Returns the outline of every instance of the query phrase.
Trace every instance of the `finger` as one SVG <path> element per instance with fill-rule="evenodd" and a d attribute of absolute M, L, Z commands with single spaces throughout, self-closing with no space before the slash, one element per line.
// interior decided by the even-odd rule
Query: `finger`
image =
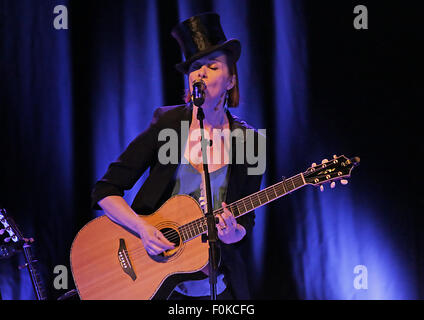
<path fill-rule="evenodd" d="M 337 155 L 333 155 L 333 159 L 336 159 L 337 157 Z"/>
<path fill-rule="evenodd" d="M 151 255 L 158 255 L 162 252 L 164 251 L 162 250 L 149 248 L 148 254 L 149 253 Z"/>
<path fill-rule="evenodd" d="M 174 245 L 168 241 L 166 239 L 166 243 L 164 240 L 157 238 L 156 238 L 151 241 L 150 246 L 154 248 L 154 249 L 158 249 L 162 251 L 174 248 Z M 168 244 L 169 243 L 171 244 Z"/>
<path fill-rule="evenodd" d="M 337 184 L 333 181 L 333 183 L 332 181 L 330 185 L 331 189 L 334 189 L 336 185 Z"/>
<path fill-rule="evenodd" d="M 342 183 L 340 184 L 344 185 L 348 184 L 348 180 L 343 179 L 339 181 Z"/>
<path fill-rule="evenodd" d="M 147 252 L 151 255 L 157 255 L 164 251 L 164 250 L 160 248 L 154 244 L 151 243 L 146 249 Z"/>
<path fill-rule="evenodd" d="M 162 232 L 158 231 L 157 236 L 159 240 L 161 240 L 162 243 L 169 246 L 174 247 L 174 243 L 170 242 L 163 234 Z"/>
<path fill-rule="evenodd" d="M 235 223 L 235 219 L 231 212 L 227 210 L 228 211 L 224 211 L 224 214 L 223 212 L 222 217 L 224 220 L 225 225 L 229 227 L 234 227 Z"/>
<path fill-rule="evenodd" d="M 231 217 L 227 217 L 229 218 L 224 219 L 225 224 L 224 229 L 224 231 L 231 231 L 233 230 L 235 226 L 234 222 Z"/>
<path fill-rule="evenodd" d="M 221 215 L 217 215 L 219 222 L 217 225 L 218 226 L 222 229 L 226 228 L 226 224 L 224 218 L 223 220 L 222 213 Z"/>
<path fill-rule="evenodd" d="M 169 248 L 166 249 L 171 249 L 175 248 L 175 243 L 173 243 L 166 238 L 162 233 L 160 233 L 159 240 L 161 240 L 161 243 Z"/>
<path fill-rule="evenodd" d="M 316 165 L 315 161 L 313 164 L 312 162 L 312 167 L 315 167 Z"/>
<path fill-rule="evenodd" d="M 225 220 L 226 224 L 232 228 L 236 228 L 235 227 L 237 224 L 235 217 L 231 214 L 229 215 L 227 220 Z"/>
<path fill-rule="evenodd" d="M 320 185 L 320 191 L 323 192 L 324 190 L 324 186 L 322 185 Z"/>
<path fill-rule="evenodd" d="M 222 202 L 222 205 L 224 209 L 224 213 L 225 212 L 230 216 L 234 217 L 234 216 L 231 210 L 230 210 L 225 202 Z"/>
<path fill-rule="evenodd" d="M 231 211 L 229 210 L 226 203 L 224 202 L 222 202 L 222 206 L 224 210 L 224 213 L 227 213 L 227 215 L 232 215 Z"/>

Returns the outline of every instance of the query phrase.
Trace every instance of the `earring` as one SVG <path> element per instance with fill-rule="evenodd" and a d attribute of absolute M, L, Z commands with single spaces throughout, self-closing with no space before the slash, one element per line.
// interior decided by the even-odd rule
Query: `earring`
<path fill-rule="evenodd" d="M 228 107 L 229 96 L 229 92 L 227 89 L 224 103 L 224 108 L 227 109 Z"/>

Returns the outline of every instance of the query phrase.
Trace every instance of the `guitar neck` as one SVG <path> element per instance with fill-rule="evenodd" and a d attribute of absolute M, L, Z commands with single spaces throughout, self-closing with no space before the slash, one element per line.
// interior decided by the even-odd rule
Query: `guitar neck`
<path fill-rule="evenodd" d="M 227 208 L 231 211 L 235 218 L 237 218 L 245 214 L 271 202 L 292 192 L 293 191 L 302 187 L 306 184 L 301 173 L 299 174 L 275 184 L 243 198 L 235 202 L 228 205 Z M 221 208 L 214 211 L 214 215 L 222 214 L 224 209 Z"/>
<path fill-rule="evenodd" d="M 259 191 L 230 204 L 227 207 L 236 219 L 247 213 L 267 204 L 296 190 L 306 185 L 302 172 L 290 178 L 284 179 L 284 180 Z M 198 236 L 207 231 L 207 220 L 205 216 L 179 227 L 179 229 L 183 242 L 190 240 Z M 222 214 L 224 209 L 220 208 L 213 212 L 214 215 Z"/>
<path fill-rule="evenodd" d="M 33 264 L 33 263 L 37 262 L 33 260 L 33 257 L 31 251 L 31 246 L 27 244 L 26 243 L 23 247 L 23 251 L 25 256 L 26 263 L 33 287 L 37 300 L 46 300 L 46 297 L 42 286 L 41 283 L 40 277 L 36 269 Z"/>

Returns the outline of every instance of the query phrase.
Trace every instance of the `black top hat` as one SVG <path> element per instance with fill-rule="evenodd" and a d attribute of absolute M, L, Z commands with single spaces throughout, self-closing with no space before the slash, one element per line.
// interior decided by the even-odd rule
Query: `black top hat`
<path fill-rule="evenodd" d="M 233 39 L 227 40 L 220 23 L 220 18 L 218 14 L 214 13 L 204 13 L 193 17 L 192 17 L 180 23 L 174 27 L 171 33 L 173 37 L 177 40 L 184 55 L 186 60 L 176 65 L 177 70 L 183 73 L 188 73 L 189 66 L 194 61 L 212 52 L 219 50 L 225 50 L 230 51 L 235 62 L 239 59 L 241 51 L 241 45 L 238 39 Z"/>

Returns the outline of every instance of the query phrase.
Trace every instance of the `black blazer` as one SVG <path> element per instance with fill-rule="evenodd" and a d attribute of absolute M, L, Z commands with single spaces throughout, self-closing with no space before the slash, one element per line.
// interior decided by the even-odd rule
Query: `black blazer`
<path fill-rule="evenodd" d="M 147 129 L 137 136 L 128 146 L 118 159 L 110 164 L 106 173 L 95 185 L 92 194 L 92 208 L 101 209 L 97 203 L 102 199 L 111 195 L 124 196 L 124 190 L 130 190 L 145 171 L 150 168 L 149 175 L 137 194 L 131 206 L 134 211 L 139 214 L 150 214 L 157 210 L 170 196 L 175 182 L 175 174 L 179 164 L 161 164 L 158 160 L 158 150 L 167 141 L 159 141 L 158 136 L 160 130 L 169 128 L 177 131 L 180 145 L 183 138 L 183 147 L 188 137 L 181 134 L 181 121 L 187 121 L 191 124 L 192 114 L 192 104 L 161 107 L 156 109 L 151 122 Z M 253 211 L 237 219 L 237 222 L 246 228 L 247 234 L 240 242 L 228 245 L 218 241 L 221 249 L 221 261 L 223 266 L 222 270 L 235 298 L 240 299 L 249 299 L 249 294 L 245 264 L 241 252 L 253 228 L 255 215 Z M 261 181 L 262 175 L 248 175 L 246 170 L 250 167 L 245 160 L 242 164 L 236 163 L 235 152 L 232 152 L 232 161 L 229 167 L 229 178 L 225 203 L 229 204 L 259 190 Z M 231 130 L 240 129 L 244 134 L 249 129 L 254 129 L 245 122 L 227 112 Z M 233 139 L 231 147 L 234 151 L 239 143 L 244 144 L 243 150 L 247 150 L 245 140 L 242 135 Z M 255 154 L 257 154 L 257 144 L 260 139 L 266 139 L 255 130 Z M 177 159 L 181 159 L 181 149 Z"/>

